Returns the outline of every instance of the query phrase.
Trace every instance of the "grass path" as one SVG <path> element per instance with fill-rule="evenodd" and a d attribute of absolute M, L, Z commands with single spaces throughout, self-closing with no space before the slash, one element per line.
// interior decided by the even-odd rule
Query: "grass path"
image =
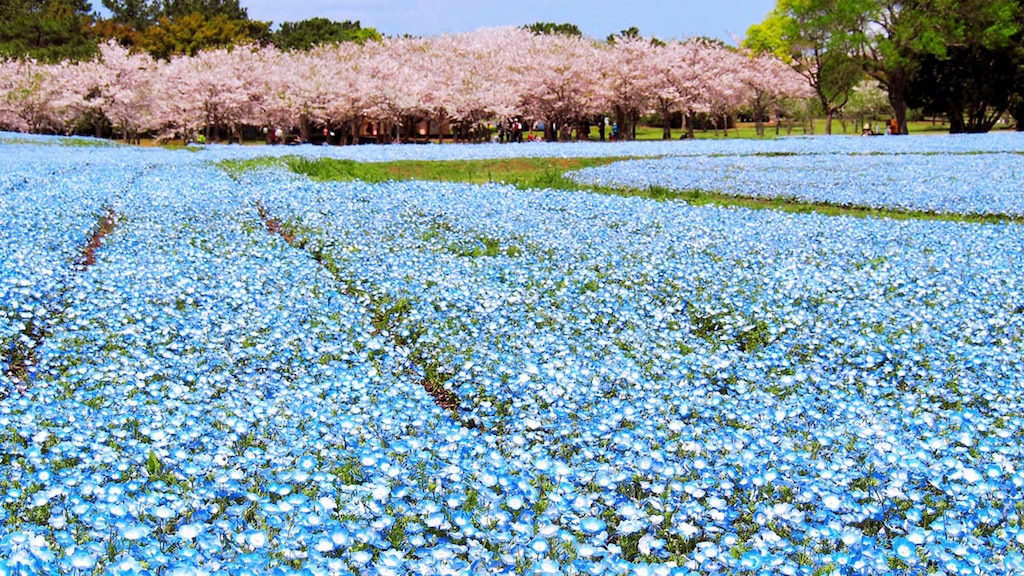
<path fill-rule="evenodd" d="M 678 200 L 694 205 L 736 206 L 751 209 L 768 209 L 794 213 L 816 213 L 835 216 L 890 218 L 899 220 L 914 219 L 982 223 L 1024 222 L 1024 217 L 1003 215 L 970 215 L 887 209 L 864 206 L 809 202 L 787 197 L 765 198 L 732 195 L 714 191 L 696 189 L 681 191 L 655 186 L 640 188 L 595 186 L 578 183 L 564 176 L 566 172 L 635 158 L 629 156 L 589 158 L 516 158 L 448 161 L 400 161 L 369 163 L 343 159 L 312 159 L 291 156 L 282 158 L 259 158 L 247 160 L 222 162 L 221 166 L 231 174 L 264 167 L 280 166 L 318 181 L 359 180 L 369 182 L 383 182 L 391 180 L 416 180 L 458 182 L 477 184 L 502 183 L 525 189 L 553 189 L 571 191 L 583 191 L 624 196 L 642 197 L 660 201 Z"/>

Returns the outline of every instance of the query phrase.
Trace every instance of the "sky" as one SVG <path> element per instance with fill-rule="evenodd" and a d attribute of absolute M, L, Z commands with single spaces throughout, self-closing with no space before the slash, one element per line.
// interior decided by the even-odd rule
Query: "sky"
<path fill-rule="evenodd" d="M 427 36 L 472 31 L 483 27 L 516 26 L 538 22 L 572 23 L 578 26 L 585 35 L 599 39 L 633 26 L 645 37 L 654 36 L 663 40 L 707 36 L 733 44 L 743 37 L 748 27 L 763 20 L 776 4 L 776 0 L 285 0 L 240 0 L 250 18 L 279 24 L 286 21 L 294 22 L 314 17 L 324 17 L 335 21 L 358 20 L 363 27 L 373 27 L 383 34 Z"/>

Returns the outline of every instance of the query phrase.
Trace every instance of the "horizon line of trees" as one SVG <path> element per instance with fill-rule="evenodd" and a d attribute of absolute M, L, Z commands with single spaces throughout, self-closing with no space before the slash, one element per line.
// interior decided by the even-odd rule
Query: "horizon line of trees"
<path fill-rule="evenodd" d="M 729 113 L 740 113 L 756 122 L 758 134 L 763 134 L 763 121 L 772 118 L 819 115 L 825 118 L 825 133 L 831 134 L 833 118 L 841 120 L 845 133 L 847 120 L 893 115 L 904 135 L 911 114 L 945 118 L 951 132 L 986 132 L 1011 115 L 1018 129 L 1024 129 L 1024 9 L 1019 0 L 930 0 L 924 3 L 895 0 L 780 0 L 762 23 L 749 27 L 740 51 L 776 58 L 805 80 L 811 101 L 778 104 L 779 96 L 756 99 Z M 390 42 L 412 37 L 386 39 L 373 28 L 363 28 L 358 21 L 335 22 L 323 17 L 283 23 L 274 31 L 270 22 L 253 21 L 238 0 L 100 0 L 110 17 L 100 17 L 86 0 L 0 0 L 0 57 L 56 65 L 103 60 L 102 47 L 113 41 L 134 54 L 144 54 L 159 62 L 242 46 L 308 53 L 325 46 Z M 520 28 L 537 36 L 572 38 L 610 47 L 617 43 L 662 48 L 668 44 L 655 38 L 644 39 L 634 26 L 600 41 L 587 38 L 577 26 L 568 23 L 538 22 Z M 641 97 L 647 109 L 632 106 L 630 113 L 610 108 L 627 139 L 633 135 L 640 115 L 662 119 L 666 137 L 670 137 L 669 119 L 681 112 L 655 103 L 659 98 Z M 700 39 L 721 49 L 721 55 L 734 50 L 718 40 Z M 697 111 L 717 123 L 721 110 Z M 878 106 L 878 90 L 885 94 L 883 106 Z M 13 104 L 6 104 L 8 118 Z"/>
<path fill-rule="evenodd" d="M 176 55 L 194 55 L 203 50 L 250 44 L 273 45 L 283 50 L 307 50 L 320 43 L 379 40 L 382 36 L 375 29 L 362 27 L 359 21 L 336 22 L 326 18 L 316 17 L 296 22 L 283 22 L 275 30 L 272 23 L 250 19 L 246 9 L 236 0 L 101 0 L 109 16 L 94 12 L 91 3 L 86 0 L 0 0 L 0 57 L 32 59 L 51 63 L 88 60 L 97 56 L 100 45 L 112 39 L 125 47 L 144 52 L 156 58 L 167 59 Z"/>
<path fill-rule="evenodd" d="M 592 125 L 604 130 L 606 115 L 616 122 L 620 139 L 633 139 L 641 117 L 656 112 L 664 121 L 664 138 L 672 138 L 669 120 L 679 114 L 691 136 L 699 115 L 726 130 L 740 110 L 749 111 L 762 131 L 764 118 L 782 116 L 790 102 L 812 95 L 800 76 L 772 55 L 754 54 L 702 38 L 657 43 L 627 32 L 607 42 L 570 34 L 535 32 L 525 27 L 484 29 L 471 33 L 424 38 L 385 38 L 373 42 L 322 44 L 308 50 L 287 50 L 255 44 L 208 50 L 161 59 L 112 41 L 99 45 L 99 56 L 91 60 L 48 63 L 28 59 L 0 61 L 0 128 L 35 132 L 113 134 L 132 141 L 144 133 L 167 139 L 194 137 L 202 131 L 212 142 L 222 135 L 236 140 L 246 127 L 296 129 L 306 141 L 314 129 L 337 133 L 339 143 L 357 142 L 369 122 L 382 141 L 425 139 L 420 125 L 451 127 L 458 139 L 475 139 L 485 125 L 513 118 L 544 122 L 546 140 L 584 137 Z"/>

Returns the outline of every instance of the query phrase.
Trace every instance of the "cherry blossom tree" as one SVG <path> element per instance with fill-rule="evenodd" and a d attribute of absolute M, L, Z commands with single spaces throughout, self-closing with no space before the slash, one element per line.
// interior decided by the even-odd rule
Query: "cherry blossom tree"
<path fill-rule="evenodd" d="M 49 67 L 30 59 L 23 60 L 5 60 L 0 63 L 0 121 L 6 128 L 20 131 L 39 132 L 46 129 L 55 130 L 59 124 L 54 110 L 51 105 L 56 89 Z"/>
<path fill-rule="evenodd" d="M 163 117 L 166 123 L 176 131 L 189 135 L 201 128 L 205 129 L 207 138 L 217 142 L 226 131 L 230 139 L 240 138 L 240 125 L 255 117 L 253 100 L 250 96 L 251 87 L 248 81 L 250 71 L 260 59 L 255 56 L 259 49 L 252 46 L 241 46 L 230 49 L 218 49 L 202 52 L 193 57 L 181 56 L 172 58 L 165 68 L 164 80 L 171 96 L 163 99 Z"/>
<path fill-rule="evenodd" d="M 326 79 L 321 87 L 324 100 L 317 117 L 329 130 L 337 130 L 341 135 L 339 139 L 343 144 L 347 141 L 358 144 L 360 119 L 363 115 L 364 86 L 363 77 L 365 73 L 362 59 L 363 47 L 355 43 L 341 43 L 336 45 L 319 47 L 308 53 L 312 64 L 316 65 Z"/>
<path fill-rule="evenodd" d="M 609 100 L 603 76 L 601 49 L 592 40 L 561 35 L 534 36 L 534 41 L 528 52 L 528 60 L 520 73 L 525 85 L 522 90 L 522 107 L 532 118 L 545 121 L 546 138 L 554 141 L 557 137 L 555 127 L 575 121 L 583 121 L 586 117 L 599 113 Z"/>
<path fill-rule="evenodd" d="M 519 112 L 519 89 L 522 84 L 514 65 L 525 57 L 523 45 L 534 40 L 532 34 L 517 28 L 493 28 L 456 36 L 444 36 L 434 39 L 431 47 L 430 66 L 434 73 L 435 89 L 427 93 L 425 97 L 430 117 L 440 125 L 447 121 L 454 123 L 464 134 L 470 132 L 488 120 L 511 117 Z"/>
<path fill-rule="evenodd" d="M 268 141 L 277 128 L 290 128 L 295 122 L 295 116 L 289 106 L 289 93 L 293 80 L 290 74 L 293 60 L 284 56 L 279 50 L 272 46 L 260 48 L 251 47 L 245 65 L 247 69 L 247 81 L 246 85 L 248 97 L 247 113 L 248 117 L 247 123 L 264 129 L 268 136 Z"/>
<path fill-rule="evenodd" d="M 127 142 L 137 142 L 142 132 L 159 128 L 156 107 L 157 96 L 154 89 L 157 78 L 157 63 L 146 53 L 132 53 L 113 40 L 99 46 L 100 57 L 93 67 L 93 87 L 89 95 L 92 103 L 111 123 Z"/>
<path fill-rule="evenodd" d="M 426 118 L 427 112 L 424 103 L 426 93 L 430 88 L 430 75 L 427 69 L 428 62 L 429 40 L 420 38 L 387 39 L 378 44 L 373 44 L 365 64 L 363 99 L 363 111 L 366 116 L 381 123 L 377 137 L 386 141 L 401 139 L 403 128 L 416 119 Z"/>
<path fill-rule="evenodd" d="M 767 114 L 771 105 L 778 99 L 786 97 L 810 98 L 815 96 L 815 92 L 807 83 L 804 77 L 776 57 L 765 52 L 748 57 L 746 62 L 737 61 L 737 76 L 740 83 L 748 89 L 747 103 L 751 108 L 755 121 L 756 133 L 760 136 L 764 135 L 764 118 Z"/>
<path fill-rule="evenodd" d="M 701 39 L 693 39 L 684 41 L 672 41 L 656 50 L 652 78 L 655 83 L 655 100 L 658 111 L 666 119 L 676 110 L 682 113 L 687 137 L 693 137 L 694 115 L 698 112 L 710 112 L 710 89 L 717 81 L 712 72 L 716 69 L 717 49 L 711 44 Z M 663 138 L 671 139 L 671 131 L 667 121 L 663 130 Z"/>
<path fill-rule="evenodd" d="M 537 34 L 523 28 L 497 28 L 429 38 L 393 38 L 362 44 L 346 43 L 303 51 L 282 52 L 273 47 L 243 46 L 214 49 L 161 62 L 110 43 L 101 47 L 98 59 L 87 63 L 44 65 L 30 61 L 0 61 L 0 122 L 7 128 L 34 131 L 69 131 L 100 118 L 109 120 L 117 133 L 131 140 L 148 131 L 167 138 L 174 134 L 189 136 L 203 129 L 210 140 L 239 139 L 243 126 L 299 128 L 305 140 L 313 126 L 342 132 L 342 141 L 357 141 L 367 126 L 381 142 L 425 137 L 415 129 L 422 121 L 439 128 L 451 125 L 459 138 L 481 137 L 487 123 L 514 117 L 545 122 L 547 140 L 559 138 L 556 128 L 574 127 L 581 138 L 594 117 L 614 112 L 624 135 L 631 138 L 640 115 L 656 109 L 667 119 L 675 110 L 684 113 L 691 133 L 694 114 L 703 112 L 725 122 L 739 107 L 750 106 L 759 120 L 767 107 L 785 96 L 805 97 L 793 82 L 795 75 L 770 57 L 751 58 L 720 43 L 699 39 L 663 44 L 624 34 L 608 44 L 579 36 Z"/>
<path fill-rule="evenodd" d="M 603 50 L 605 58 L 604 67 L 608 103 L 612 110 L 620 129 L 620 134 L 627 139 L 635 139 L 637 126 L 641 115 L 653 106 L 659 93 L 658 46 L 643 37 L 617 36 L 613 44 Z"/>
<path fill-rule="evenodd" d="M 276 82 L 284 81 L 283 90 L 278 92 L 278 97 L 288 113 L 289 123 L 298 127 L 301 141 L 309 141 L 312 124 L 326 124 L 328 107 L 336 95 L 332 87 L 334 81 L 330 73 L 331 67 L 319 55 L 299 51 L 281 55 L 285 66 L 277 69 Z"/>
<path fill-rule="evenodd" d="M 742 82 L 741 74 L 747 64 L 747 57 L 722 44 L 705 40 L 697 40 L 704 45 L 699 48 L 701 66 L 697 69 L 700 76 L 698 83 L 702 88 L 700 96 L 695 107 L 696 111 L 705 113 L 713 120 L 716 132 L 721 125 L 727 137 L 731 115 L 746 103 L 749 95 L 749 88 Z"/>

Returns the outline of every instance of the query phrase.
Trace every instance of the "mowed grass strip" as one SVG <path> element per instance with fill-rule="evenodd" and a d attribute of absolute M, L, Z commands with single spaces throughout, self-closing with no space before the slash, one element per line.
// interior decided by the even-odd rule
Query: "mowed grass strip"
<path fill-rule="evenodd" d="M 320 181 L 356 179 L 371 182 L 414 180 L 441 181 L 481 184 L 490 183 L 502 183 L 531 188 L 542 187 L 535 184 L 550 181 L 558 181 L 565 172 L 590 167 L 602 166 L 633 157 L 569 158 L 524 158 L 434 161 L 397 161 L 381 163 L 362 163 L 350 160 L 330 159 L 309 159 L 297 157 L 287 157 L 284 161 L 290 170 Z M 574 189 L 584 189 L 578 185 Z"/>
<path fill-rule="evenodd" d="M 473 184 L 502 183 L 525 189 L 551 189 L 569 191 L 581 191 L 651 199 L 658 201 L 678 200 L 697 206 L 708 205 L 777 210 L 792 213 L 815 213 L 832 216 L 874 217 L 901 220 L 913 219 L 981 223 L 1024 223 L 1024 217 L 1001 214 L 955 214 L 803 201 L 792 197 L 765 198 L 725 194 L 717 191 L 692 189 L 680 191 L 658 186 L 637 188 L 584 185 L 567 178 L 564 174 L 573 170 L 610 164 L 614 162 L 637 159 L 629 156 L 589 158 L 520 158 L 438 161 L 359 162 L 354 160 L 322 158 L 312 159 L 295 156 L 280 158 L 259 158 L 237 161 L 224 161 L 220 165 L 230 173 L 235 174 L 250 170 L 274 166 L 283 167 L 317 181 L 335 181 L 358 180 L 373 183 L 392 181 L 415 180 L 469 183 Z"/>

